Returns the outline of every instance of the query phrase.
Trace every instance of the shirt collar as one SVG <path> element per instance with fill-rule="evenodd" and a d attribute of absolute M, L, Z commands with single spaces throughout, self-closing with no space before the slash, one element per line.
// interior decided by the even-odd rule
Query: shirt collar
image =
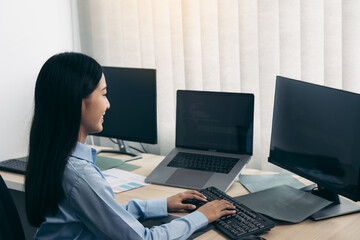
<path fill-rule="evenodd" d="M 76 158 L 85 160 L 91 163 L 95 164 L 96 158 L 96 150 L 87 146 L 87 145 L 77 142 L 75 147 L 72 153 L 70 154 L 71 156 Z"/>

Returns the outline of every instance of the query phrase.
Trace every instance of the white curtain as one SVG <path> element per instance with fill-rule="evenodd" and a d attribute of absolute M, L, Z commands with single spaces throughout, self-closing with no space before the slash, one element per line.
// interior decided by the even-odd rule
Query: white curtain
<path fill-rule="evenodd" d="M 267 163 L 270 142 L 275 78 L 279 75 L 356 92 L 360 92 L 360 1 L 356 0 L 132 0 L 79 0 L 73 5 L 74 19 L 79 35 L 79 51 L 91 55 L 103 65 L 127 67 L 156 68 L 157 74 L 158 124 L 159 144 L 155 146 L 148 146 L 153 152 L 165 155 L 174 147 L 175 133 L 175 105 L 177 89 L 189 89 L 255 93 L 254 150 L 253 158 L 248 166 L 269 171 L 276 168 Z"/>

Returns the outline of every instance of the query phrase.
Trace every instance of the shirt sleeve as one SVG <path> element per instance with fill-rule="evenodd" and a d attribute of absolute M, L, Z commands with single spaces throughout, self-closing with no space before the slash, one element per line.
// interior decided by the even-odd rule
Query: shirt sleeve
<path fill-rule="evenodd" d="M 140 200 L 131 200 L 128 204 L 124 205 L 118 204 L 114 198 L 112 190 L 106 181 L 94 170 L 90 168 L 85 171 L 86 175 L 79 177 L 76 182 L 70 193 L 69 204 L 76 212 L 79 218 L 86 226 L 91 231 L 100 239 L 187 239 L 194 231 L 208 224 L 207 218 L 201 212 L 194 212 L 182 218 L 179 218 L 167 224 L 153 227 L 149 229 L 144 227 L 137 219 L 142 217 L 143 219 L 154 217 L 167 215 L 167 208 L 166 199 L 161 199 L 144 201 Z"/>

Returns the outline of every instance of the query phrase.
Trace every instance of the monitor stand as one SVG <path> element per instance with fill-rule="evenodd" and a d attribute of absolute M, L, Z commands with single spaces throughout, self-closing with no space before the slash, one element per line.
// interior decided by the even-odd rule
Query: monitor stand
<path fill-rule="evenodd" d="M 333 217 L 349 214 L 357 212 L 360 212 L 360 206 L 350 200 L 340 197 L 336 194 L 326 189 L 319 186 L 320 191 L 314 191 L 312 190 L 316 187 L 316 184 L 311 185 L 300 189 L 326 199 L 333 202 L 333 203 L 325 207 L 319 211 L 309 217 L 313 220 L 320 220 Z"/>
<path fill-rule="evenodd" d="M 116 139 L 118 146 L 119 146 L 119 150 L 109 149 L 102 149 L 97 151 L 97 154 L 102 153 L 112 153 L 123 154 L 127 155 L 132 156 L 132 158 L 126 159 L 120 159 L 125 162 L 134 160 L 142 158 L 142 156 L 138 154 L 131 152 L 130 148 L 125 140 Z"/>

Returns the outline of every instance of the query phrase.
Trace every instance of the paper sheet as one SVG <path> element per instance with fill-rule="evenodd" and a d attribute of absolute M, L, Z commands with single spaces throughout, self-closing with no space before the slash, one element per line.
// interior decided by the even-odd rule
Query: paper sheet
<path fill-rule="evenodd" d="M 252 193 L 271 188 L 276 186 L 285 185 L 291 186 L 297 189 L 299 189 L 305 186 L 305 185 L 298 180 L 291 174 L 285 173 L 287 174 L 270 174 L 248 175 L 239 175 L 239 180 L 242 185 L 250 192 Z"/>
<path fill-rule="evenodd" d="M 148 184 L 144 182 L 145 177 L 140 175 L 136 174 L 123 170 L 117 169 L 118 168 L 114 168 L 103 171 L 102 172 L 104 176 L 110 185 L 114 192 L 114 193 L 118 193 L 129 190 L 144 186 Z"/>

